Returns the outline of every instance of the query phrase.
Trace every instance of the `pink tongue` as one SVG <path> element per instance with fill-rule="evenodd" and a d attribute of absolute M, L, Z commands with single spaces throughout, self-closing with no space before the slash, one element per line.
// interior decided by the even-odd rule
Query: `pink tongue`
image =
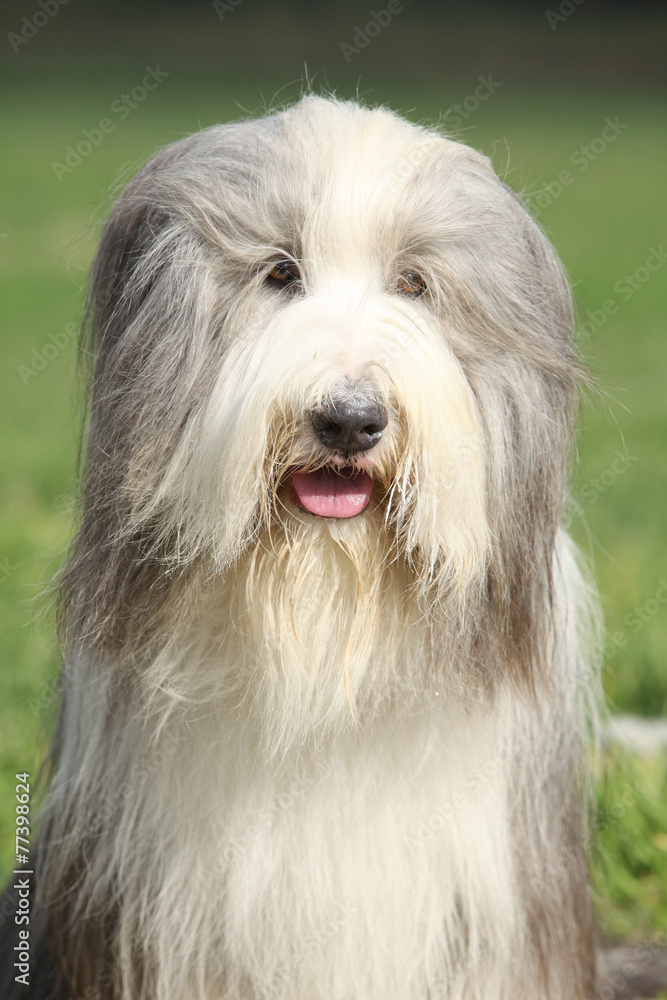
<path fill-rule="evenodd" d="M 373 487 L 373 478 L 363 471 L 352 477 L 342 476 L 330 469 L 322 469 L 311 473 L 293 473 L 290 482 L 291 487 L 290 496 L 292 502 L 312 513 L 323 517 L 344 518 L 351 517 L 363 511 L 369 502 Z"/>

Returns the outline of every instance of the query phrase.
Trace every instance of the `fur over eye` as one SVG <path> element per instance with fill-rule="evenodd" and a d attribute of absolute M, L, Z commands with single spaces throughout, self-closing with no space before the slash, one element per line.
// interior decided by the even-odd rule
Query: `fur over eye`
<path fill-rule="evenodd" d="M 397 291 L 401 294 L 416 297 L 421 295 L 428 290 L 424 279 L 418 272 L 410 271 L 399 276 L 397 284 Z"/>

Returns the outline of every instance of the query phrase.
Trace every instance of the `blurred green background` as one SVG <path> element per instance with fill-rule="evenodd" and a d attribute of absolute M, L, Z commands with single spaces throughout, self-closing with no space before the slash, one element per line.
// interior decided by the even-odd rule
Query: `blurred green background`
<path fill-rule="evenodd" d="M 664 329 L 667 272 L 664 183 L 667 142 L 662 44 L 667 20 L 647 5 L 619 6 L 570 0 L 552 4 L 474 4 L 462 9 L 437 2 L 378 4 L 316 2 L 115 3 L 36 1 L 3 6 L 0 263 L 2 409 L 0 548 L 0 863 L 5 871 L 11 864 L 15 772 L 36 771 L 43 756 L 57 696 L 58 659 L 50 614 L 39 617 L 36 598 L 58 566 L 70 532 L 77 443 L 75 336 L 89 266 L 100 226 L 115 191 L 155 149 L 194 130 L 298 97 L 304 82 L 372 103 L 385 103 L 416 121 L 441 122 L 492 157 L 497 168 L 525 197 L 560 252 L 574 286 L 581 313 L 581 344 L 602 389 L 582 410 L 579 466 L 567 518 L 574 535 L 594 560 L 608 627 L 603 679 L 613 710 L 655 717 L 667 712 L 667 578 L 665 528 L 667 409 L 665 397 L 667 346 Z M 606 779 L 593 855 L 601 926 L 609 934 L 646 937 L 667 925 L 667 781 L 663 756 L 636 759 L 616 750 L 604 756 Z M 494 81 L 485 100 L 474 96 L 481 79 Z M 155 87 L 142 87 L 150 69 Z"/>

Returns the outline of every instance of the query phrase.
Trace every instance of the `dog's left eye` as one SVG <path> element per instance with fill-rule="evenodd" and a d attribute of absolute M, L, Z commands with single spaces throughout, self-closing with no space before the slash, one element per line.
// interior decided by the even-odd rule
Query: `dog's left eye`
<path fill-rule="evenodd" d="M 407 272 L 399 276 L 397 284 L 397 290 L 400 294 L 409 295 L 415 297 L 423 294 L 427 289 L 426 283 L 423 277 L 416 272 Z"/>
<path fill-rule="evenodd" d="M 274 264 L 267 275 L 267 282 L 276 287 L 288 287 L 296 285 L 301 279 L 300 271 L 296 264 L 288 260 L 283 260 Z"/>

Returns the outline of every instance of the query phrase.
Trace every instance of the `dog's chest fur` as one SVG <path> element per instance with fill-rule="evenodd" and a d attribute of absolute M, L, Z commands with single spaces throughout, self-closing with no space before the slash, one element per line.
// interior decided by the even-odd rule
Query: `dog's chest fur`
<path fill-rule="evenodd" d="M 254 570 L 252 589 L 247 587 L 248 563 L 203 600 L 195 624 L 169 652 L 172 662 L 152 665 L 170 677 L 172 706 L 178 703 L 180 677 L 191 695 L 199 685 L 201 707 L 167 724 L 160 760 L 168 775 L 151 774 L 133 794 L 153 820 L 152 851 L 171 860 L 155 905 L 167 912 L 189 899 L 185 926 L 200 927 L 190 946 L 210 956 L 210 988 L 231 994 L 305 1000 L 375 996 L 407 1000 L 441 988 L 447 998 L 465 997 L 472 962 L 486 1000 L 507 995 L 493 992 L 492 983 L 507 982 L 509 957 L 522 935 L 513 845 L 510 841 L 511 780 L 519 708 L 501 694 L 465 708 L 431 661 L 431 626 L 413 610 L 402 622 L 405 576 L 393 573 L 383 587 L 383 609 L 365 641 L 342 662 L 353 621 L 344 612 L 346 590 L 357 592 L 358 583 L 340 555 L 337 576 L 333 562 L 318 589 L 307 582 L 291 600 L 276 597 L 281 585 L 272 577 L 275 616 L 286 607 L 301 639 L 301 657 L 289 660 L 289 622 L 280 621 L 281 650 L 270 646 L 272 597 L 267 583 L 273 562 Z M 302 565 L 314 558 L 310 543 L 289 557 Z M 165 786 L 177 790 L 178 816 L 162 796 Z M 335 620 L 327 606 L 331 589 L 337 596 L 339 617 Z M 360 718 L 346 699 L 345 671 Z M 215 971 L 220 961 L 226 970 L 221 980 Z M 283 585 L 294 586 L 287 568 Z"/>
<path fill-rule="evenodd" d="M 213 793 L 207 811 L 209 831 L 193 832 L 194 842 L 181 835 L 183 872 L 197 873 L 203 889 L 196 905 L 207 907 L 201 927 L 219 927 L 220 939 L 208 952 L 226 964 L 225 987 L 242 996 L 246 978 L 253 995 L 310 999 L 370 995 L 409 1000 L 441 981 L 447 997 L 457 997 L 453 981 L 467 982 L 467 963 L 488 963 L 489 982 L 498 981 L 498 966 L 509 960 L 513 936 L 521 934 L 516 908 L 516 876 L 508 833 L 508 775 L 510 752 L 500 718 L 463 717 L 434 698 L 412 718 L 384 717 L 362 736 L 334 738 L 317 756 L 294 755 L 279 768 L 252 765 L 245 731 L 212 734 L 208 755 L 202 753 L 201 779 Z M 195 802 L 192 815 L 202 815 Z"/>

